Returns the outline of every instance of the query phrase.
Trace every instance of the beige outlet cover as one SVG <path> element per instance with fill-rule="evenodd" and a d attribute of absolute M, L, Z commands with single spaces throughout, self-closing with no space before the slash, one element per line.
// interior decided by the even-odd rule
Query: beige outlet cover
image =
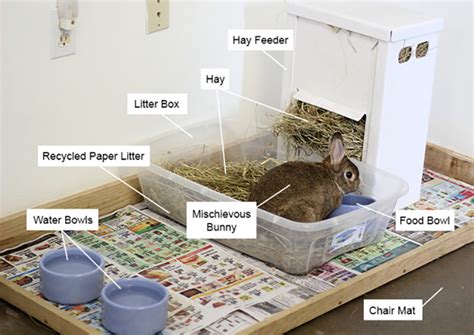
<path fill-rule="evenodd" d="M 165 29 L 169 27 L 169 0 L 146 0 L 147 14 L 147 32 L 150 33 Z"/>

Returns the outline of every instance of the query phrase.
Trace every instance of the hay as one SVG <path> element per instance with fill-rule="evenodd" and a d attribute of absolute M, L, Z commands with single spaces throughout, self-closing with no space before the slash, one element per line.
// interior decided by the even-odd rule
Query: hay
<path fill-rule="evenodd" d="M 334 133 L 338 131 L 342 134 L 346 150 L 346 154 L 351 157 L 362 161 L 362 155 L 364 139 L 365 125 L 366 120 L 365 116 L 359 121 L 355 121 L 335 113 L 326 110 L 322 108 L 298 101 L 291 104 L 287 112 L 305 119 L 310 122 L 304 122 L 290 116 L 284 116 L 273 124 L 273 133 L 283 138 L 288 146 L 299 154 L 303 152 L 304 154 L 309 155 L 316 153 L 323 157 L 327 156 L 329 140 Z"/>
<path fill-rule="evenodd" d="M 265 162 L 258 161 L 230 162 L 227 163 L 227 174 L 224 173 L 222 164 L 210 163 L 212 164 L 190 163 L 186 163 L 182 161 L 174 163 L 162 163 L 162 167 L 178 175 L 207 187 L 213 190 L 224 194 L 237 200 L 247 201 L 251 188 L 267 170 L 265 166 Z"/>

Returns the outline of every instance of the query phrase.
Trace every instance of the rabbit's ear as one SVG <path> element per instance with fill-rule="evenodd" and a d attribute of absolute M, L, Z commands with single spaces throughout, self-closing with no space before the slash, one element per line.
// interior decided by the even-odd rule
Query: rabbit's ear
<path fill-rule="evenodd" d="M 329 154 L 332 167 L 340 165 L 345 155 L 345 150 L 341 133 L 337 132 L 332 136 L 332 137 L 330 141 L 329 148 Z"/>

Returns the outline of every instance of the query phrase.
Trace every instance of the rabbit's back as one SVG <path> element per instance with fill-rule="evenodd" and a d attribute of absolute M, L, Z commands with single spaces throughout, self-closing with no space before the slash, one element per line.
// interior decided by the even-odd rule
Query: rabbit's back
<path fill-rule="evenodd" d="M 249 201 L 256 201 L 258 205 L 288 185 L 291 186 L 260 207 L 268 211 L 291 220 L 301 222 L 312 222 L 319 221 L 325 218 L 335 207 L 339 206 L 342 200 L 342 194 L 338 189 L 334 182 L 334 178 L 330 170 L 320 163 L 311 163 L 299 161 L 295 161 L 285 163 L 272 169 L 265 174 L 254 187 L 249 197 Z"/>

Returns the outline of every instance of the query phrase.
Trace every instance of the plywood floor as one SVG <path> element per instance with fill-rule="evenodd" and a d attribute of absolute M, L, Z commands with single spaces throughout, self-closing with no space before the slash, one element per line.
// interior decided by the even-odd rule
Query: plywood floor
<path fill-rule="evenodd" d="M 470 244 L 400 278 L 377 289 L 291 331 L 292 335 L 313 334 L 317 335 L 332 334 L 437 334 L 474 334 L 474 272 L 474 244 Z M 424 321 L 414 322 L 364 322 L 362 313 L 363 307 L 363 299 L 383 299 L 416 298 L 426 300 L 441 287 L 445 289 L 424 308 Z M 421 201 L 413 205 L 413 208 L 452 208 L 461 202 L 472 207 L 463 206 L 464 219 L 472 221 L 474 208 L 472 201 L 472 190 L 451 186 L 449 181 L 439 182 L 428 174 L 424 175 L 424 188 Z M 32 319 L 26 314 L 5 302 L 0 300 L 0 335 L 11 335 L 34 334 L 43 335 L 56 333 L 52 330 Z M 418 239 L 427 237 L 413 236 Z"/>
<path fill-rule="evenodd" d="M 474 334 L 474 328 L 474 278 L 474 244 L 470 244 L 369 293 L 293 330 L 289 334 L 293 335 L 356 334 L 384 334 L 388 335 L 413 334 Z M 438 295 L 425 307 L 424 320 L 420 322 L 363 322 L 362 317 L 363 299 L 400 298 L 419 298 L 426 299 L 442 286 L 444 290 Z M 36 322 L 21 311 L 1 300 L 0 305 L 0 335 L 49 335 L 57 333 Z"/>

